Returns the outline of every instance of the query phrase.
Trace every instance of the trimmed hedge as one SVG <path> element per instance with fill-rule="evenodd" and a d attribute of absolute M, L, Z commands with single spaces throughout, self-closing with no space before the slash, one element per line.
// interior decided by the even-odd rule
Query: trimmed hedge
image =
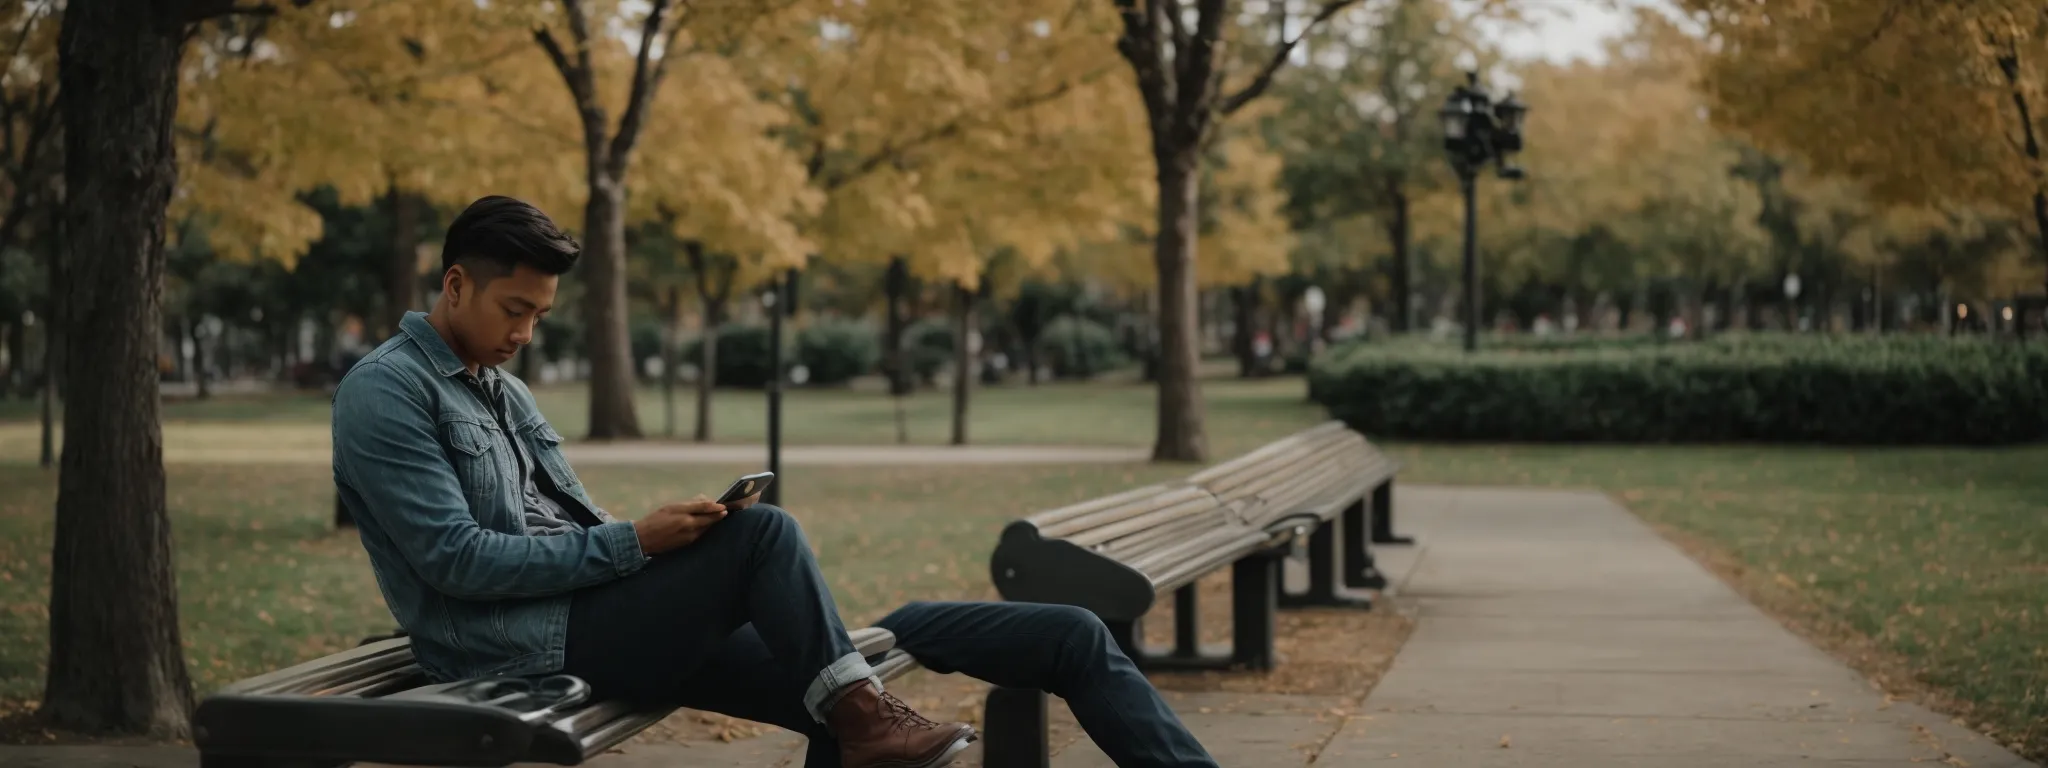
<path fill-rule="evenodd" d="M 1063 315 L 1050 323 L 1041 333 L 1037 341 L 1037 353 L 1040 363 L 1049 367 L 1055 379 L 1086 379 L 1128 365 L 1130 361 L 1111 328 L 1094 321 L 1070 315 Z"/>
<path fill-rule="evenodd" d="M 1354 344 L 1326 353 L 1310 366 L 1309 395 L 1339 418 L 1367 434 L 1394 439 L 1577 442 L 1766 442 L 1864 444 L 2010 444 L 2048 439 L 2048 346 L 1937 338 L 1827 338 L 1764 336 L 1656 346 L 1589 347 L 1571 351 L 1485 351 L 1473 356 L 1451 349 Z"/>
<path fill-rule="evenodd" d="M 715 384 L 720 387 L 745 388 L 765 388 L 769 373 L 769 330 L 762 325 L 729 323 L 718 328 Z M 679 351 L 679 362 L 695 364 L 701 361 L 701 336 L 685 343 Z M 784 361 L 785 372 L 792 362 L 786 354 Z"/>
<path fill-rule="evenodd" d="M 881 357 L 881 343 L 874 329 L 863 323 L 849 321 L 832 320 L 818 322 L 799 330 L 795 337 L 795 357 L 808 371 L 808 384 L 818 386 L 842 385 L 875 369 Z"/>
<path fill-rule="evenodd" d="M 906 361 L 918 380 L 928 386 L 934 386 L 939 371 L 952 361 L 954 354 L 954 336 L 951 318 L 942 315 L 920 319 L 911 323 L 905 330 L 902 341 Z"/>

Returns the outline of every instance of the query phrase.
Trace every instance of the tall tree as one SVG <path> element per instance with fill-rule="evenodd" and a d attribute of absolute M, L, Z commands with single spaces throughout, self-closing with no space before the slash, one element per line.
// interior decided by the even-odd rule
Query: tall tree
<path fill-rule="evenodd" d="M 1158 191 L 1154 248 L 1160 353 L 1157 383 L 1157 429 L 1152 455 L 1155 461 L 1204 461 L 1208 454 L 1203 405 L 1195 370 L 1198 362 L 1196 267 L 1201 148 L 1220 119 L 1240 110 L 1265 91 L 1307 31 L 1359 0 L 1326 0 L 1305 21 L 1286 13 L 1287 3 L 1273 3 L 1278 34 L 1269 54 L 1238 84 L 1228 84 L 1233 42 L 1225 34 L 1235 28 L 1236 9 L 1226 0 L 1195 0 L 1190 8 L 1178 0 L 1114 0 L 1124 26 L 1115 46 L 1132 67 L 1148 121 Z M 1289 31 L 1299 21 L 1303 31 Z"/>
<path fill-rule="evenodd" d="M 240 9 L 227 2 L 112 3 L 75 0 L 67 5 L 58 43 L 67 201 L 60 226 L 65 235 L 61 293 L 66 402 L 50 593 L 50 660 L 40 713 L 56 725 L 80 730 L 134 732 L 177 738 L 187 731 L 192 692 L 180 641 L 169 523 L 166 513 L 156 369 L 164 256 L 165 211 L 176 180 L 173 139 L 180 64 L 190 25 Z"/>
<path fill-rule="evenodd" d="M 1380 226 L 1388 245 L 1393 329 L 1406 332 L 1414 319 L 1413 209 L 1417 199 L 1427 194 L 1443 179 L 1440 142 L 1433 116 L 1446 90 L 1461 81 L 1453 65 L 1457 53 L 1470 50 L 1460 20 L 1442 0 L 1398 0 L 1385 5 L 1353 8 L 1337 15 L 1309 39 L 1314 51 L 1303 71 L 1277 90 L 1289 107 L 1269 120 L 1268 130 L 1287 156 L 1291 214 L 1298 228 L 1328 226 L 1351 216 L 1369 216 Z"/>
<path fill-rule="evenodd" d="M 587 0 L 560 0 L 558 14 L 546 14 L 532 35 L 563 79 L 581 125 L 587 191 L 582 232 L 585 264 L 581 273 L 586 286 L 583 306 L 590 363 L 589 436 L 595 439 L 636 438 L 642 436 L 634 403 L 635 376 L 628 335 L 624 232 L 627 213 L 626 179 L 650 111 L 673 62 L 700 50 L 717 50 L 761 18 L 787 9 L 749 2 L 696 3 L 680 8 L 670 0 L 653 0 L 636 20 L 618 8 L 618 18 L 595 14 Z M 612 20 L 639 27 L 629 66 L 630 84 L 615 126 L 600 96 L 599 65 L 619 42 L 606 32 Z M 567 29 L 567 46 L 556 30 Z"/>
<path fill-rule="evenodd" d="M 1860 0 L 1825 0 L 1797 3 L 1756 3 L 1737 0 L 1682 0 L 1680 7 L 1695 14 L 1719 43 L 1704 76 L 1715 99 L 1714 118 L 1767 148 L 1797 155 L 1819 173 L 1863 180 L 1881 202 L 1926 205 L 1943 201 L 1996 204 L 2028 219 L 2034 231 L 2034 259 L 2048 281 L 2048 164 L 2042 156 L 2043 94 L 2034 73 L 2048 57 L 2048 18 L 2036 4 L 2007 0 L 1955 3 Z"/>

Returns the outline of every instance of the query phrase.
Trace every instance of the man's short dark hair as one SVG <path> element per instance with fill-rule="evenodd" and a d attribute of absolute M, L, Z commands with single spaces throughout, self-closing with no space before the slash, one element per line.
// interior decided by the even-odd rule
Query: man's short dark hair
<path fill-rule="evenodd" d="M 442 253 L 443 272 L 459 263 L 480 283 L 511 273 L 516 265 L 523 264 L 551 275 L 562 275 L 572 268 L 580 254 L 580 244 L 559 229 L 547 215 L 532 205 L 510 197 L 493 195 L 481 198 L 469 205 L 448 227 Z"/>

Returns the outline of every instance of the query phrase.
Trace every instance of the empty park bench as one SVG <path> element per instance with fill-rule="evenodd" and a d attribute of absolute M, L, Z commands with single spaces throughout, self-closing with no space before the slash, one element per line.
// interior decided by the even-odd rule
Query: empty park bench
<path fill-rule="evenodd" d="M 334 768 L 356 762 L 433 766 L 505 766 L 520 762 L 581 765 L 668 716 L 675 708 L 636 709 L 620 701 L 595 699 L 586 683 L 572 676 L 482 678 L 434 685 L 414 660 L 407 637 L 397 636 L 234 683 L 203 700 L 193 715 L 193 736 L 204 768 Z M 920 666 L 916 660 L 894 646 L 894 636 L 883 628 L 863 628 L 848 634 L 882 679 L 891 681 Z M 1004 740 L 1015 740 L 1015 732 L 996 728 Z M 1025 750 L 1044 751 L 1042 743 Z"/>
<path fill-rule="evenodd" d="M 1272 668 L 1274 616 L 1278 607 L 1371 604 L 1337 592 L 1338 578 L 1350 588 L 1383 589 L 1385 580 L 1374 567 L 1368 542 L 1407 543 L 1392 533 L 1391 486 L 1399 464 L 1341 423 L 1331 420 L 1184 479 L 1155 484 L 1025 517 L 1007 525 L 991 558 L 991 576 L 1005 600 L 1078 605 L 1102 618 L 1134 661 L 1147 668 Z M 1232 573 L 1233 636 L 1229 655 L 1207 654 L 1199 647 L 1197 580 L 1229 566 Z M 1143 648 L 1139 622 L 1162 592 L 1175 594 L 1175 641 L 1170 654 L 1151 654 Z M 1310 576 L 1306 593 L 1290 595 L 1280 588 L 1279 560 L 1306 543 Z M 1341 533 L 1344 557 L 1336 556 Z"/>

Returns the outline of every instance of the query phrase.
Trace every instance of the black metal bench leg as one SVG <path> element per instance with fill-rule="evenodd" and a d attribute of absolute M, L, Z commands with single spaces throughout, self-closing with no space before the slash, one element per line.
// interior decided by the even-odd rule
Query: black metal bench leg
<path fill-rule="evenodd" d="M 1138 621 L 1105 621 L 1112 637 L 1125 655 L 1141 666 L 1145 666 L 1149 658 L 1145 651 Z"/>
<path fill-rule="evenodd" d="M 1258 671 L 1270 670 L 1275 666 L 1276 656 L 1274 644 L 1279 585 L 1279 557 L 1259 552 L 1238 561 L 1233 566 L 1232 579 L 1233 601 L 1233 664 Z"/>
<path fill-rule="evenodd" d="M 1336 521 L 1327 521 L 1317 527 L 1311 535 L 1309 545 L 1309 588 L 1305 593 L 1298 595 L 1287 592 L 1283 589 L 1278 592 L 1278 605 L 1282 607 L 1352 607 L 1370 609 L 1373 603 L 1370 599 L 1340 595 L 1336 589 L 1336 572 L 1339 566 L 1336 560 Z"/>
<path fill-rule="evenodd" d="M 1131 622 L 1109 621 L 1105 622 L 1118 645 L 1141 670 L 1153 671 L 1225 670 L 1235 665 L 1234 655 L 1219 647 L 1205 647 L 1200 643 L 1199 630 L 1198 583 L 1190 583 L 1175 589 L 1175 636 L 1173 648 L 1162 655 L 1143 652 L 1142 618 Z"/>
<path fill-rule="evenodd" d="M 1394 480 L 1389 479 L 1373 490 L 1373 531 L 1372 542 L 1380 544 L 1408 545 L 1414 543 L 1413 537 L 1396 535 L 1393 530 L 1392 484 Z"/>
<path fill-rule="evenodd" d="M 1376 561 L 1368 545 L 1368 519 L 1369 511 L 1366 499 L 1360 499 L 1347 506 L 1341 515 L 1341 528 L 1344 545 L 1343 565 L 1345 586 L 1356 589 L 1382 590 L 1389 583 L 1376 566 Z"/>
<path fill-rule="evenodd" d="M 985 700 L 983 747 L 983 765 L 987 768 L 1049 768 L 1049 698 L 1042 690 L 998 686 L 991 689 Z"/>
<path fill-rule="evenodd" d="M 1199 616 L 1197 584 L 1191 583 L 1181 587 L 1175 591 L 1175 642 L 1172 656 L 1179 658 L 1191 659 L 1201 656 L 1199 632 Z"/>

